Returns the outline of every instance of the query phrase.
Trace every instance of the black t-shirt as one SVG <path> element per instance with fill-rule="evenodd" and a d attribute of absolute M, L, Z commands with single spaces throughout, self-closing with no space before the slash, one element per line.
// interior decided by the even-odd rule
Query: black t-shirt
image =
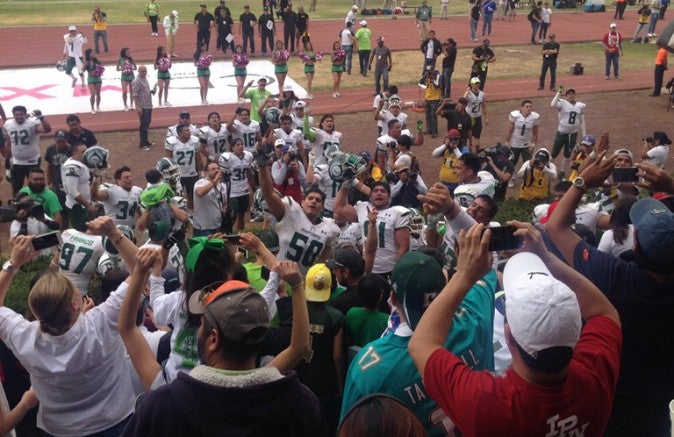
<path fill-rule="evenodd" d="M 195 15 L 194 19 L 198 24 L 198 29 L 202 31 L 207 31 L 215 20 L 215 18 L 210 12 L 202 13 L 200 12 Z"/>
<path fill-rule="evenodd" d="M 245 33 L 250 33 L 254 32 L 254 23 L 257 21 L 255 15 L 249 12 L 248 13 L 244 13 L 240 15 L 240 20 L 242 24 L 242 32 Z"/>
<path fill-rule="evenodd" d="M 347 287 L 347 289 L 329 302 L 329 305 L 338 310 L 345 316 L 351 308 L 356 307 L 360 307 L 364 306 L 363 298 L 357 293 L 356 285 L 355 286 Z"/>
<path fill-rule="evenodd" d="M 507 187 L 507 182 L 501 181 L 494 170 L 491 165 L 487 163 L 484 169 L 493 175 L 496 182 L 495 185 L 495 191 L 494 200 L 504 200 L 506 195 Z M 506 158 L 503 162 L 495 162 L 495 164 L 501 172 L 511 174 L 511 177 L 514 177 L 514 165 Z"/>
<path fill-rule="evenodd" d="M 493 58 L 495 55 L 494 53 L 489 47 L 485 48 L 481 45 L 473 49 L 472 53 L 478 58 L 485 56 L 489 58 Z M 475 61 L 474 64 L 478 64 L 482 62 L 483 61 Z"/>
<path fill-rule="evenodd" d="M 61 168 L 67 159 L 72 156 L 73 147 L 69 145 L 65 151 L 59 150 L 55 143 L 47 148 L 45 155 L 45 160 L 50 167 L 51 173 L 51 180 L 46 182 L 51 186 L 54 191 L 63 191 L 61 172 Z"/>
<path fill-rule="evenodd" d="M 81 127 L 81 132 L 78 136 L 69 131 L 67 133 L 67 140 L 69 144 L 75 146 L 81 144 L 85 144 L 88 148 L 93 146 L 97 144 L 97 139 L 92 131 Z"/>
<path fill-rule="evenodd" d="M 306 30 L 309 17 L 307 13 L 303 12 L 297 14 L 297 28 L 303 31 Z"/>
<path fill-rule="evenodd" d="M 296 12 L 292 11 L 286 11 L 282 13 L 282 19 L 285 27 L 290 29 L 291 28 L 295 28 L 297 20 L 297 16 Z"/>
<path fill-rule="evenodd" d="M 447 53 L 442 62 L 442 68 L 445 69 L 454 69 L 457 54 L 457 50 L 456 47 L 452 47 L 447 50 Z"/>
<path fill-rule="evenodd" d="M 472 7 L 470 11 L 470 18 L 475 21 L 479 21 L 480 16 L 481 12 L 481 7 L 477 5 L 476 5 Z"/>
<path fill-rule="evenodd" d="M 557 58 L 560 46 L 557 42 L 551 42 L 547 41 L 549 42 L 544 43 L 542 49 L 543 50 L 557 50 L 557 53 L 553 54 L 551 54 L 543 55 L 544 58 L 550 60 L 556 60 Z"/>
<path fill-rule="evenodd" d="M 273 26 L 271 30 L 267 28 L 267 24 L 268 22 L 272 22 L 273 24 L 274 20 L 273 15 L 269 14 L 262 14 L 259 18 L 258 23 L 261 32 L 268 33 L 272 33 L 274 29 L 274 27 Z"/>
<path fill-rule="evenodd" d="M 219 6 L 215 8 L 214 13 L 215 17 L 227 16 L 231 16 L 231 12 L 229 8 L 225 6 Z"/>
<path fill-rule="evenodd" d="M 230 15 L 222 15 L 217 17 L 216 22 L 218 25 L 218 32 L 226 36 L 232 32 L 232 27 L 233 21 Z"/>
<path fill-rule="evenodd" d="M 464 146 L 468 144 L 468 139 L 471 133 L 472 120 L 468 113 L 464 112 L 462 113 L 456 110 L 443 110 L 440 115 L 447 120 L 447 132 L 451 129 L 457 129 L 461 135 L 460 145 Z"/>

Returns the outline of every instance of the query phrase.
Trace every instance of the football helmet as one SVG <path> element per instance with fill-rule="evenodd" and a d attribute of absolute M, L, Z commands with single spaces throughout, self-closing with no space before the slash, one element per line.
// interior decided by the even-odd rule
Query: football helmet
<path fill-rule="evenodd" d="M 230 162 L 232 157 L 232 153 L 230 152 L 224 152 L 219 156 L 218 163 L 223 173 L 229 173 L 230 171 Z"/>
<path fill-rule="evenodd" d="M 173 186 L 180 180 L 180 175 L 179 168 L 171 158 L 164 157 L 157 161 L 156 168 L 158 170 L 162 173 L 164 181 L 168 183 Z"/>
<path fill-rule="evenodd" d="M 534 158 L 533 156 L 534 161 L 540 162 L 542 164 L 546 165 L 549 163 L 550 159 L 550 153 L 544 148 L 542 148 L 535 152 Z"/>
<path fill-rule="evenodd" d="M 279 125 L 281 113 L 279 109 L 274 107 L 269 107 L 265 112 L 265 119 L 269 125 L 270 124 Z"/>
<path fill-rule="evenodd" d="M 339 144 L 337 143 L 329 143 L 324 149 L 324 154 L 329 161 L 334 155 L 343 153 L 340 148 Z"/>
<path fill-rule="evenodd" d="M 56 64 L 55 66 L 58 71 L 60 72 L 64 72 L 66 69 L 67 64 L 66 61 L 62 60 L 59 60 Z"/>
<path fill-rule="evenodd" d="M 328 173 L 331 179 L 336 182 L 342 182 L 353 178 L 360 173 L 366 170 L 367 166 L 367 162 L 359 155 L 338 153 L 338 154 L 333 155 L 328 164 Z"/>
<path fill-rule="evenodd" d="M 418 239 L 422 236 L 422 232 L 425 222 L 424 217 L 418 209 L 414 208 L 408 208 L 410 212 L 410 226 L 409 224 L 410 231 L 410 235 L 414 238 Z"/>
<path fill-rule="evenodd" d="M 389 106 L 389 107 L 392 106 L 398 105 L 397 106 L 401 107 L 402 103 L 402 101 L 400 97 L 398 95 L 394 94 L 390 96 L 388 100 Z"/>
<path fill-rule="evenodd" d="M 116 225 L 117 229 L 126 237 L 130 240 L 135 244 L 136 240 L 132 228 L 128 226 L 124 225 Z M 105 235 L 102 240 L 105 250 L 109 253 L 116 256 L 119 252 L 110 239 Z"/>
<path fill-rule="evenodd" d="M 94 146 L 89 148 L 84 152 L 82 160 L 87 167 L 91 169 L 103 170 L 107 169 L 108 165 L 108 161 L 109 151 L 106 149 L 99 146 Z"/>

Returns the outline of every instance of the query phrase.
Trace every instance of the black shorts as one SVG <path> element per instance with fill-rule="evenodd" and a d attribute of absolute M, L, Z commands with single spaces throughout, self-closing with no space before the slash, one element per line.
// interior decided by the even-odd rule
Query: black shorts
<path fill-rule="evenodd" d="M 185 193 L 187 197 L 192 198 L 193 196 L 194 191 L 194 187 L 196 183 L 199 178 L 199 176 L 194 176 L 192 177 L 181 177 L 180 180 L 181 184 L 183 188 L 183 193 Z"/>
<path fill-rule="evenodd" d="M 471 127 L 472 137 L 478 139 L 481 137 L 482 127 L 483 129 L 482 121 L 482 117 L 480 116 L 476 118 L 471 118 Z"/>
<path fill-rule="evenodd" d="M 243 195 L 245 196 L 233 197 L 229 199 L 229 206 L 234 214 L 245 214 L 249 210 L 250 204 L 250 195 Z"/>

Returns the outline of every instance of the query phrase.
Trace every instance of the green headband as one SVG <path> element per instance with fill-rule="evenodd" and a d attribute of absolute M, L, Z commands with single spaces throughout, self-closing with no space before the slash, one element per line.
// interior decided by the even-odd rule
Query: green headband
<path fill-rule="evenodd" d="M 190 249 L 185 259 L 185 266 L 188 271 L 194 272 L 197 261 L 201 253 L 205 249 L 210 249 L 216 251 L 222 250 L 225 246 L 224 240 L 216 238 L 210 238 L 202 236 L 200 237 L 193 237 L 188 240 L 188 245 Z"/>

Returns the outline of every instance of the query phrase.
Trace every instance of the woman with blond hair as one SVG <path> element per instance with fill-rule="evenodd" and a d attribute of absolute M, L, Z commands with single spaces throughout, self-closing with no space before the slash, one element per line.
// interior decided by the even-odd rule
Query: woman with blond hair
<path fill-rule="evenodd" d="M 15 274 L 22 266 L 41 252 L 33 250 L 34 236 L 17 236 L 11 240 L 11 254 L 0 273 L 0 337 L 30 374 L 34 393 L 40 401 L 36 425 L 48 435 L 90 435 L 104 432 L 108 435 L 119 435 L 134 407 L 134 394 L 130 382 L 125 349 L 117 328 L 117 318 L 128 284 L 124 283 L 104 302 L 84 313 L 91 299 L 83 299 L 82 293 L 61 273 L 48 272 L 37 281 L 30 291 L 28 298 L 29 307 L 36 320 L 32 322 L 4 305 L 7 292 Z M 108 217 L 100 217 L 87 224 L 91 233 L 107 236 L 119 251 L 129 269 L 134 269 L 136 246 L 117 229 L 113 220 Z"/>

